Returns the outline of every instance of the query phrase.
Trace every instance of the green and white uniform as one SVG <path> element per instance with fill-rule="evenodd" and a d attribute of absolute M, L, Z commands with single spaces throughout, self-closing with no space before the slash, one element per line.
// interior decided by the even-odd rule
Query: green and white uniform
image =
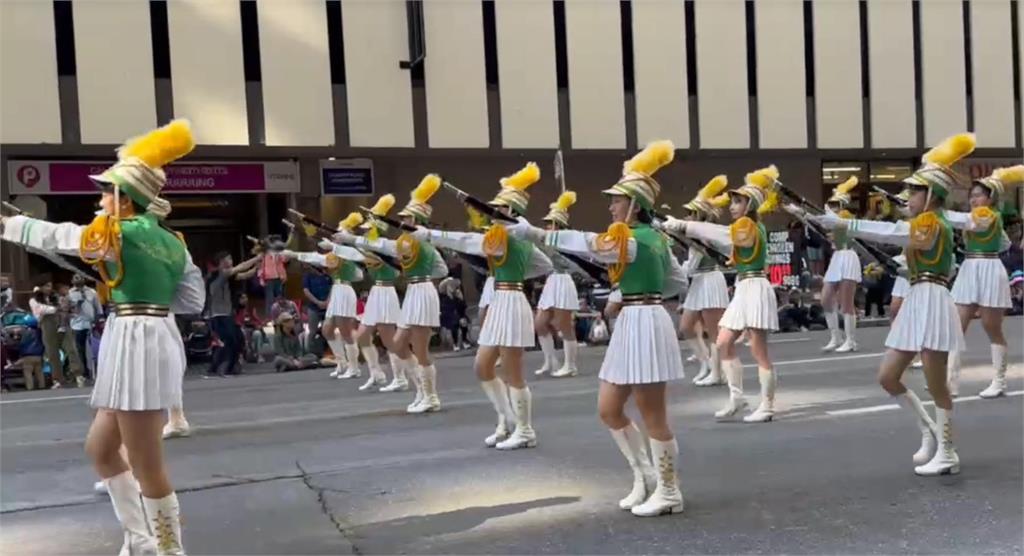
<path fill-rule="evenodd" d="M 1005 233 L 1001 213 L 990 209 L 987 219 L 984 214 L 945 211 L 946 219 L 953 228 L 962 230 L 965 246 L 966 257 L 959 269 L 951 292 L 955 303 L 959 305 L 977 305 L 990 308 L 1008 308 L 1012 307 L 1008 274 L 998 254 L 1009 247 L 1010 241 Z"/>
<path fill-rule="evenodd" d="M 300 253 L 285 251 L 285 255 L 296 259 L 302 262 L 315 265 L 327 269 L 333 281 L 325 316 L 327 318 L 357 318 L 357 296 L 351 284 L 362 280 L 363 272 L 357 263 L 363 262 L 366 258 L 357 249 L 324 241 L 319 243 L 322 248 L 331 248 L 331 254 L 308 252 Z"/>
<path fill-rule="evenodd" d="M 445 277 L 448 271 L 447 266 L 437 249 L 428 243 L 411 238 L 405 233 L 398 241 L 381 238 L 373 240 L 358 236 L 352 240 L 355 246 L 400 259 L 403 266 L 402 276 L 405 278 L 407 285 L 401 311 L 400 327 L 419 326 L 436 328 L 440 326 L 440 304 L 436 288 L 433 281 Z M 400 241 L 403 246 L 401 254 L 399 249 Z"/>

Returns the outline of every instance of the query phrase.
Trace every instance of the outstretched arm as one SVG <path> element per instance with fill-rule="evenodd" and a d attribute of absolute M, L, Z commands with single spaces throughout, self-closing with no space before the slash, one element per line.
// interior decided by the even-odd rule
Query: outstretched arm
<path fill-rule="evenodd" d="M 76 256 L 80 254 L 81 236 L 85 226 L 72 223 L 56 223 L 24 216 L 2 217 L 2 239 L 9 242 L 19 244 L 31 249 Z"/>

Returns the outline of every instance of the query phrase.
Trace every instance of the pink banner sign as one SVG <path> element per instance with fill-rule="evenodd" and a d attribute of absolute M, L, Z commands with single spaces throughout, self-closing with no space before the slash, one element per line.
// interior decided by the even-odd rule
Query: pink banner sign
<path fill-rule="evenodd" d="M 296 163 L 289 161 L 275 162 L 209 162 L 174 164 L 165 168 L 167 183 L 164 194 L 247 193 L 280 192 L 299 192 L 299 169 Z M 111 162 L 49 161 L 9 161 L 9 180 L 12 194 L 59 195 L 96 193 L 96 188 L 87 176 L 102 173 Z"/>

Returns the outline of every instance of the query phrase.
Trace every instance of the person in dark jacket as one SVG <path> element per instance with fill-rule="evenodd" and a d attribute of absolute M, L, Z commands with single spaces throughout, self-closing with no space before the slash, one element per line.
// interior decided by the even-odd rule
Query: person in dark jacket
<path fill-rule="evenodd" d="M 26 390 L 32 390 L 36 388 L 45 388 L 45 378 L 43 372 L 43 366 L 42 357 L 45 351 L 37 320 L 30 316 L 25 319 L 25 327 L 22 333 L 19 348 L 20 359 L 15 363 L 20 365 L 23 373 Z"/>
<path fill-rule="evenodd" d="M 299 338 L 294 315 L 286 312 L 280 314 L 275 322 L 275 332 L 273 340 L 273 347 L 275 356 L 274 365 L 276 372 L 281 372 L 311 368 L 317 366 L 318 358 L 314 355 L 306 352 Z"/>

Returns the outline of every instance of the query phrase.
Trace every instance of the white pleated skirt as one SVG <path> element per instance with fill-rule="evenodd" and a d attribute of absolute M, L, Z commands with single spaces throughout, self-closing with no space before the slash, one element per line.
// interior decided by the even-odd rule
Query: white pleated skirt
<path fill-rule="evenodd" d="M 181 406 L 183 377 L 187 364 L 182 338 L 172 315 L 165 317 L 112 315 L 105 326 L 98 356 L 96 378 L 90 401 L 91 407 L 127 411 L 158 410 Z"/>
<path fill-rule="evenodd" d="M 747 328 L 760 329 L 774 331 L 779 329 L 778 318 L 777 300 L 773 287 L 766 278 L 756 277 L 737 281 L 734 295 L 718 325 L 732 330 L 741 331 Z"/>
<path fill-rule="evenodd" d="M 949 352 L 965 349 L 964 338 L 956 306 L 949 291 L 941 285 L 929 282 L 921 282 L 911 286 L 900 310 L 892 324 L 885 343 L 886 347 L 903 351 L 918 352 L 924 349 Z"/>
<path fill-rule="evenodd" d="M 337 317 L 342 318 L 356 318 L 357 314 L 357 298 L 354 290 L 350 284 L 341 282 L 335 282 L 332 286 L 326 311 L 325 316 L 327 318 Z"/>
<path fill-rule="evenodd" d="M 824 278 L 824 282 L 838 282 L 842 280 L 851 280 L 859 283 L 862 279 L 862 271 L 859 258 L 853 249 L 842 249 L 834 252 L 831 259 Z"/>
<path fill-rule="evenodd" d="M 955 303 L 961 305 L 971 305 L 976 304 L 982 307 L 995 308 L 1008 308 L 1012 306 L 1011 302 L 1009 282 L 1007 270 L 999 258 L 967 258 L 961 266 L 952 289 L 952 297 Z"/>
<path fill-rule="evenodd" d="M 675 327 L 665 307 L 660 305 L 630 305 L 623 308 L 616 321 L 599 375 L 600 380 L 619 385 L 660 383 L 685 378 L 684 369 Z"/>
<path fill-rule="evenodd" d="M 729 304 L 728 288 L 723 273 L 717 271 L 701 272 L 693 275 L 683 304 L 683 310 L 696 311 L 708 309 L 725 309 Z"/>
<path fill-rule="evenodd" d="M 401 307 L 401 320 L 398 327 L 406 328 L 410 326 L 439 327 L 440 304 L 436 287 L 432 281 L 412 283 L 406 288 L 405 297 Z"/>
<path fill-rule="evenodd" d="M 492 346 L 529 348 L 535 346 L 535 339 L 533 323 L 533 313 L 525 294 L 521 291 L 497 289 L 494 293 L 485 321 L 479 335 L 478 342 L 479 346 Z"/>
<path fill-rule="evenodd" d="M 494 276 L 487 276 L 481 294 L 478 305 L 478 309 L 485 309 L 491 304 L 494 293 Z"/>
<path fill-rule="evenodd" d="M 542 310 L 552 309 L 557 309 L 575 311 L 579 311 L 579 299 L 577 289 L 570 275 L 566 273 L 549 274 L 546 280 L 538 302 L 538 308 Z"/>
<path fill-rule="evenodd" d="M 396 325 L 401 322 L 401 308 L 396 290 L 393 286 L 386 286 L 374 285 L 370 290 L 365 304 L 361 322 L 367 326 L 375 326 L 379 324 L 389 324 Z"/>
<path fill-rule="evenodd" d="M 895 279 L 891 293 L 891 297 L 906 298 L 909 293 L 910 287 L 909 281 L 905 277 L 899 276 Z"/>

